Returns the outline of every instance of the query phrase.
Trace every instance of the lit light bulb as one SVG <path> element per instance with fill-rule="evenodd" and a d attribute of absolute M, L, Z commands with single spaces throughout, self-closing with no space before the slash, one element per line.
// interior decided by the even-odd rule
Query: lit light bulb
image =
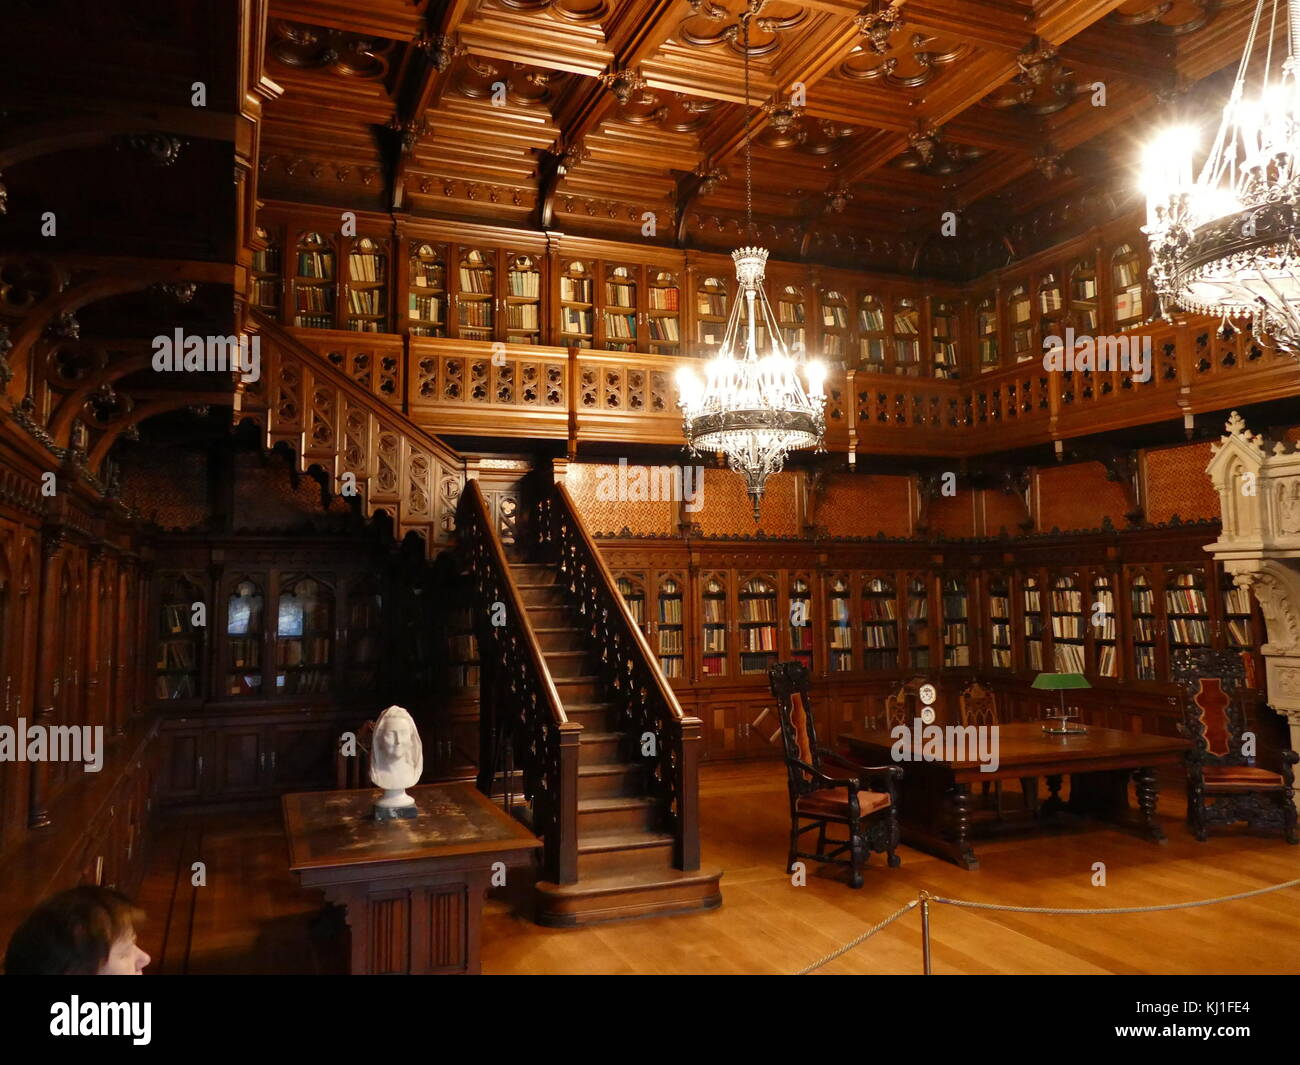
<path fill-rule="evenodd" d="M 1162 200 L 1177 192 L 1186 190 L 1192 183 L 1192 158 L 1199 139 L 1194 128 L 1187 126 L 1168 127 L 1156 135 L 1144 150 L 1142 164 L 1142 178 L 1143 190 L 1149 201 Z"/>
<path fill-rule="evenodd" d="M 689 408 L 696 406 L 701 392 L 701 383 L 699 377 L 693 368 L 688 366 L 682 366 L 677 371 L 676 380 L 681 402 L 685 406 Z"/>
<path fill-rule="evenodd" d="M 824 364 L 819 360 L 810 360 L 805 366 L 805 372 L 810 396 L 814 398 L 824 395 L 824 384 L 827 374 L 827 370 Z"/>

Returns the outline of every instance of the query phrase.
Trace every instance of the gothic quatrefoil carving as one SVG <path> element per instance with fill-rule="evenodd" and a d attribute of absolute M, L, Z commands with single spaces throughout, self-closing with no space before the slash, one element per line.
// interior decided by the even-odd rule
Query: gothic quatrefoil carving
<path fill-rule="evenodd" d="M 361 36 L 334 29 L 303 24 L 277 19 L 271 29 L 270 51 L 277 60 L 289 66 L 302 69 L 328 69 L 336 73 L 365 80 L 379 80 L 385 75 L 389 67 L 388 54 L 393 46 L 393 41 Z"/>
<path fill-rule="evenodd" d="M 739 15 L 751 6 L 743 0 L 688 0 L 692 13 L 682 20 L 675 35 L 678 40 L 692 47 L 705 48 L 725 43 L 738 54 L 744 54 Z M 772 1 L 762 5 L 763 14 L 753 19 L 750 27 L 748 53 L 752 57 L 766 56 L 776 52 L 781 46 L 781 32 L 796 28 L 809 19 L 809 11 L 795 5 Z"/>
<path fill-rule="evenodd" d="M 909 32 L 907 27 L 897 20 L 890 22 L 872 22 L 862 31 L 867 39 L 839 66 L 839 74 L 846 79 L 876 81 L 897 88 L 915 88 L 931 82 L 944 67 L 963 57 L 969 49 L 965 45 L 913 31 Z M 893 8 L 887 8 L 885 13 L 895 12 Z"/>
<path fill-rule="evenodd" d="M 1216 0 L 1158 0 L 1154 3 L 1149 0 L 1129 0 L 1108 16 L 1111 21 L 1123 27 L 1136 27 L 1149 26 L 1152 32 L 1168 36 L 1180 36 L 1202 29 L 1214 20 L 1221 9 L 1232 5 Z"/>
<path fill-rule="evenodd" d="M 610 15 L 611 8 L 607 0 L 491 0 L 491 3 L 507 10 L 528 14 L 540 13 L 544 12 L 562 21 L 580 24 L 599 23 Z"/>
<path fill-rule="evenodd" d="M 1067 69 L 1057 55 L 1055 47 L 1035 40 L 1016 58 L 1021 73 L 983 100 L 987 105 L 999 109 L 1015 109 L 1037 116 L 1049 115 L 1065 109 L 1084 89 L 1076 85 L 1073 72 Z"/>

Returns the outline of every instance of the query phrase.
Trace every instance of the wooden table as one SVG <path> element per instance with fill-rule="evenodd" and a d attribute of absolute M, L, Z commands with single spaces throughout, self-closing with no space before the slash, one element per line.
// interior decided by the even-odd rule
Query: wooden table
<path fill-rule="evenodd" d="M 281 799 L 291 867 L 305 887 L 321 888 L 330 901 L 345 905 L 351 933 L 351 973 L 358 974 L 480 973 L 480 915 L 494 864 L 525 865 L 529 854 L 543 844 L 469 783 L 417 786 L 408 790 L 420 810 L 418 818 L 375 822 L 370 811 L 381 791 L 373 789 L 287 794 Z"/>
<path fill-rule="evenodd" d="M 1128 826 L 1155 843 L 1167 841 L 1155 817 L 1158 791 L 1156 767 L 1178 762 L 1190 745 L 1188 740 L 1093 727 L 1081 735 L 1060 736 L 1043 733 L 1041 722 L 999 725 L 999 764 L 996 772 L 981 772 L 979 761 L 908 761 L 900 763 L 905 775 L 900 787 L 899 812 L 904 843 L 948 859 L 969 870 L 980 867 L 972 846 L 972 785 L 1001 780 L 1045 776 L 1051 795 L 1042 805 L 1039 816 L 1048 817 L 1062 813 L 1078 814 Z M 839 738 L 854 760 L 866 765 L 891 764 L 894 741 L 888 732 L 843 732 Z M 1135 820 L 1129 812 L 1128 778 L 1135 779 L 1139 810 Z M 1070 775 L 1070 796 L 1067 802 L 1059 797 L 1063 775 Z"/>

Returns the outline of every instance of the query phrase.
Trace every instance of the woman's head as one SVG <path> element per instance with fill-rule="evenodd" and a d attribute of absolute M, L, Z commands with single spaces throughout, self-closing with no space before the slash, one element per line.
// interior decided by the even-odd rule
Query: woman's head
<path fill-rule="evenodd" d="M 84 885 L 54 895 L 39 905 L 13 933 L 5 957 L 6 975 L 139 975 L 150 960 L 149 956 L 136 945 L 136 928 L 144 916 L 123 894 L 108 888 Z"/>

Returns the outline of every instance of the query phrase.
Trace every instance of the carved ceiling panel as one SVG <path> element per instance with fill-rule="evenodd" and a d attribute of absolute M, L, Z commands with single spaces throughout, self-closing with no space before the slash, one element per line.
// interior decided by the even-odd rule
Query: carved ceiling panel
<path fill-rule="evenodd" d="M 480 10 L 495 9 L 524 14 L 544 14 L 564 23 L 575 24 L 587 24 L 600 23 L 611 14 L 612 8 L 608 0 L 482 0 Z"/>
<path fill-rule="evenodd" d="M 776 113 L 755 139 L 757 144 L 774 149 L 794 149 L 810 155 L 819 156 L 834 154 L 846 149 L 863 130 L 827 119 L 821 119 L 803 115 L 793 115 Z"/>
<path fill-rule="evenodd" d="M 619 107 L 617 114 L 618 120 L 637 125 L 650 125 L 676 132 L 696 132 L 704 126 L 713 112 L 722 105 L 720 101 L 691 96 L 678 92 L 649 89 L 643 89 L 632 93 L 627 102 Z"/>
<path fill-rule="evenodd" d="M 751 6 L 746 0 L 688 0 L 690 10 L 678 24 L 673 36 L 676 41 L 693 48 L 712 48 L 723 44 L 739 55 L 745 55 L 739 16 Z M 810 17 L 809 10 L 796 4 L 772 1 L 762 5 L 761 14 L 752 20 L 749 33 L 748 54 L 753 58 L 773 55 L 783 46 L 785 35 L 808 22 Z"/>
<path fill-rule="evenodd" d="M 395 42 L 379 38 L 356 35 L 340 30 L 277 19 L 272 21 L 269 31 L 268 55 L 280 63 L 297 70 L 325 70 L 338 75 L 366 80 L 382 80 L 388 72 Z"/>
<path fill-rule="evenodd" d="M 472 99 L 491 99 L 495 105 L 499 101 L 523 107 L 547 107 L 557 99 L 571 76 L 561 72 L 514 62 L 504 62 L 470 55 L 462 58 L 451 76 L 451 85 L 456 93 Z"/>
<path fill-rule="evenodd" d="M 1089 86 L 1079 84 L 1074 71 L 1068 68 L 1052 45 L 1034 39 L 1016 58 L 1019 73 L 1009 82 L 984 98 L 983 104 L 998 109 L 1013 109 L 1029 115 L 1042 116 L 1056 113 L 1065 109 L 1080 95 L 1089 91 Z"/>
<path fill-rule="evenodd" d="M 1118 25 L 1131 28 L 1149 27 L 1149 31 L 1169 36 L 1180 36 L 1197 31 L 1209 25 L 1222 9 L 1234 6 L 1244 0 L 1160 0 L 1128 0 L 1110 14 L 1109 20 Z"/>
<path fill-rule="evenodd" d="M 890 166 L 937 176 L 945 176 L 959 173 L 987 154 L 986 150 L 973 146 L 959 144 L 946 140 L 941 130 L 926 129 L 909 135 L 907 150 L 892 161 Z"/>
<path fill-rule="evenodd" d="M 869 31 L 864 31 L 861 41 L 836 70 L 840 77 L 853 81 L 862 81 L 899 89 L 913 89 L 930 83 L 944 70 L 971 53 L 972 49 L 958 40 L 929 34 L 902 21 L 896 14 L 893 21 L 877 21 L 869 23 Z M 896 8 L 888 8 L 885 12 L 896 12 Z"/>

